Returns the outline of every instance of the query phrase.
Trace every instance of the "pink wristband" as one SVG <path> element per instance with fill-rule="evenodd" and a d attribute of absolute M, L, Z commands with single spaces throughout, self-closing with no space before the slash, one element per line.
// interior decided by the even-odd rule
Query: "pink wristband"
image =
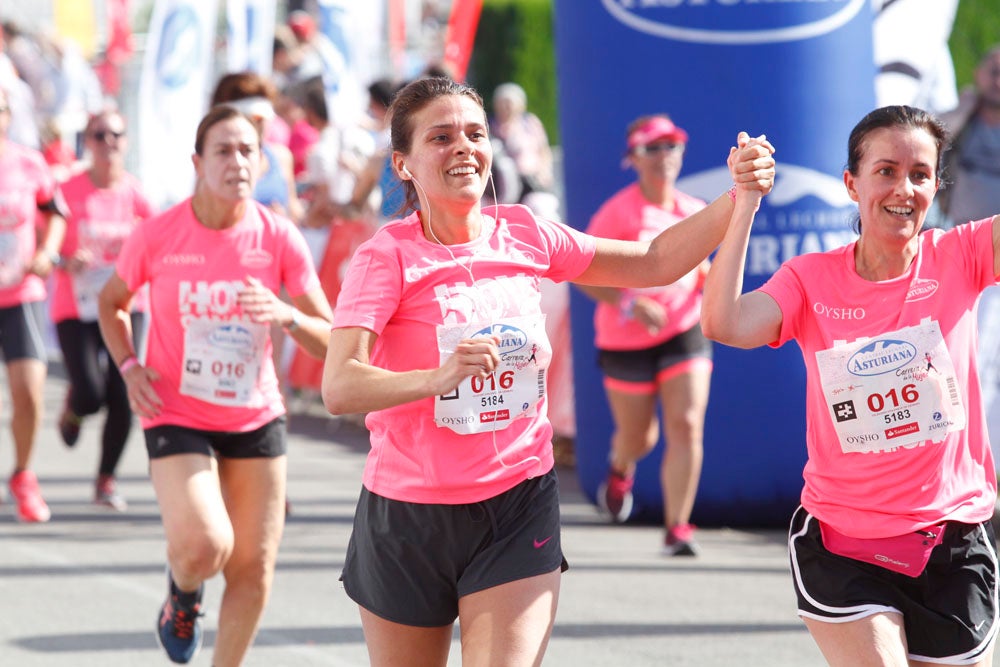
<path fill-rule="evenodd" d="M 728 194 L 730 199 L 734 204 L 736 200 L 737 188 L 735 184 L 728 190 Z"/>
<path fill-rule="evenodd" d="M 120 374 L 123 376 L 132 368 L 139 365 L 139 363 L 135 355 L 131 355 L 124 361 L 120 364 L 119 369 Z"/>

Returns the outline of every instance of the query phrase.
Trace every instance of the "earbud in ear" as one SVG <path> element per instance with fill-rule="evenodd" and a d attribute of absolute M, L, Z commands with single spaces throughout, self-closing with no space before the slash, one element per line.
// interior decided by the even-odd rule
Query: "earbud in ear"
<path fill-rule="evenodd" d="M 407 167 L 406 167 L 404 163 L 401 168 L 401 174 L 411 179 L 413 178 Z"/>

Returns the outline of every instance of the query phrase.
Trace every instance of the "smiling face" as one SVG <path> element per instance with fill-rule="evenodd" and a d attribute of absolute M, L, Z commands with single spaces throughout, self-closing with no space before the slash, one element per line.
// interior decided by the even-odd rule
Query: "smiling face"
<path fill-rule="evenodd" d="M 446 95 L 433 100 L 412 115 L 412 140 L 407 155 L 397 150 L 393 155 L 394 166 L 404 179 L 403 164 L 411 175 L 423 209 L 466 207 L 477 204 L 485 191 L 492 161 L 492 148 L 488 137 L 484 111 L 476 101 L 465 95 Z"/>
<path fill-rule="evenodd" d="M 232 201 L 250 199 L 252 195 L 261 160 L 258 134 L 252 123 L 241 115 L 221 120 L 210 127 L 205 134 L 201 152 L 194 155 L 193 159 L 198 178 L 209 192 L 222 199 Z"/>
<path fill-rule="evenodd" d="M 860 159 L 854 174 L 845 170 L 844 181 L 851 198 L 859 205 L 862 237 L 881 244 L 898 245 L 912 240 L 920 230 L 937 189 L 939 181 L 936 167 L 939 158 L 936 140 L 925 129 L 903 126 L 892 126 L 873 130 L 864 140 Z"/>

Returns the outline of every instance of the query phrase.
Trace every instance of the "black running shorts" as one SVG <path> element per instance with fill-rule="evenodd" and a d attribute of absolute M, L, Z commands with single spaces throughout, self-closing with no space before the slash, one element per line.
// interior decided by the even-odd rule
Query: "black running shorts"
<path fill-rule="evenodd" d="M 458 602 L 461 597 L 495 586 L 567 568 L 561 549 L 557 476 L 554 469 L 547 474 L 523 482 L 496 497 L 472 504 L 421 504 L 391 500 L 362 488 L 341 579 L 348 596 L 362 607 L 391 622 L 420 627 L 438 627 L 452 624 L 458 615 Z"/>
<path fill-rule="evenodd" d="M 177 454 L 193 453 L 222 458 L 242 459 L 255 458 L 276 458 L 287 454 L 286 431 L 285 424 L 286 418 L 282 416 L 254 430 L 247 432 L 227 432 L 200 430 L 176 425 L 161 425 L 144 430 L 147 452 L 151 460 Z"/>
<path fill-rule="evenodd" d="M 0 308 L 0 346 L 6 363 L 23 359 L 36 359 L 46 363 L 47 357 L 43 330 L 45 319 L 43 302 L 29 302 L 8 307 Z"/>
<path fill-rule="evenodd" d="M 662 379 L 666 371 L 695 359 L 711 360 L 713 355 L 711 342 L 703 335 L 700 324 L 666 341 L 650 348 L 634 350 L 598 350 L 598 363 L 604 375 L 611 379 L 631 383 L 647 384 Z"/>
<path fill-rule="evenodd" d="M 831 623 L 854 621 L 876 613 L 891 612 L 902 614 L 910 660 L 956 664 L 972 664 L 993 646 L 998 630 L 997 613 L 998 568 L 993 528 L 990 521 L 974 525 L 951 522 L 947 524 L 943 542 L 934 549 L 924 572 L 915 578 L 871 564 L 831 553 L 823 546 L 818 521 L 800 506 L 793 516 L 789 533 L 789 552 L 800 616 Z"/>

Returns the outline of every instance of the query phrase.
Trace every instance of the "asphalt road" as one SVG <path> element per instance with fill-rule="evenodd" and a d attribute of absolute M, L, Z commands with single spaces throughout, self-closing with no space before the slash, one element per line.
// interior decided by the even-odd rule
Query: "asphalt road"
<path fill-rule="evenodd" d="M 655 526 L 611 526 L 580 493 L 573 467 L 561 467 L 563 543 L 571 568 L 564 576 L 559 610 L 545 665 L 560 667 L 592 665 L 811 667 L 825 664 L 796 614 L 782 530 L 705 529 L 698 532 L 703 554 L 695 559 L 669 559 L 658 555 L 662 530 Z M 154 622 L 164 595 L 165 545 L 139 432 L 134 431 L 119 473 L 121 490 L 131 506 L 124 515 L 91 505 L 101 418 L 86 421 L 79 445 L 70 451 L 61 442 L 54 426 L 66 386 L 56 362 L 47 383 L 45 420 L 33 462 L 54 517 L 48 525 L 17 524 L 8 498 L 0 506 L 0 667 L 118 667 L 169 664 L 154 639 Z M 250 667 L 359 666 L 369 664 L 357 613 L 338 581 L 367 448 L 367 432 L 355 420 L 330 418 L 316 401 L 299 400 L 290 423 L 289 496 L 293 505 L 279 556 L 274 591 L 255 644 L 244 664 Z M 222 582 L 218 578 L 206 584 L 206 647 L 192 664 L 209 666 Z M 5 381 L 0 414 L 0 469 L 12 463 L 9 429 L 10 410 Z M 450 665 L 461 664 L 457 642 L 453 647 Z"/>

